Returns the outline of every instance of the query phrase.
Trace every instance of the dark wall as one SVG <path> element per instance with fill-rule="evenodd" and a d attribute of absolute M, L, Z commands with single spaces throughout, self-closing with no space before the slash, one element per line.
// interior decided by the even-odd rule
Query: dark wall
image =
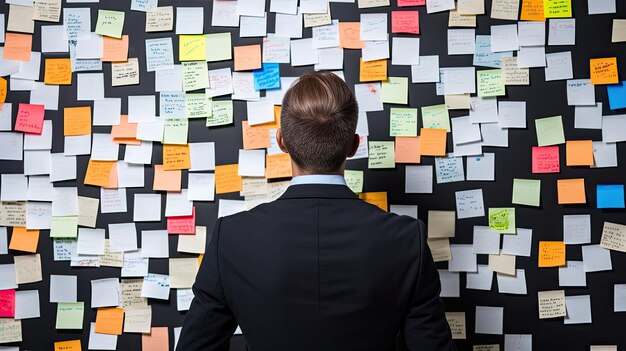
<path fill-rule="evenodd" d="M 365 170 L 364 191 L 388 191 L 389 204 L 418 204 L 420 218 L 426 219 L 428 209 L 455 210 L 455 191 L 482 188 L 486 208 L 510 206 L 513 178 L 542 179 L 541 208 L 517 206 L 517 226 L 533 229 L 532 257 L 517 257 L 517 268 L 526 269 L 528 296 L 498 294 L 496 283 L 491 291 L 465 290 L 465 275 L 461 273 L 461 298 L 444 298 L 448 311 L 466 311 L 467 340 L 457 340 L 458 349 L 471 350 L 475 344 L 503 344 L 504 336 L 473 334 L 475 305 L 504 306 L 504 333 L 533 335 L 534 350 L 588 350 L 590 344 L 619 344 L 620 349 L 626 347 L 626 339 L 622 333 L 626 315 L 613 312 L 613 283 L 626 283 L 626 255 L 612 251 L 613 271 L 587 274 L 587 288 L 566 288 L 566 295 L 591 294 L 593 325 L 564 325 L 562 319 L 538 320 L 537 291 L 558 289 L 558 269 L 537 269 L 537 249 L 539 240 L 562 240 L 562 214 L 592 214 L 592 243 L 599 243 L 604 221 L 625 223 L 624 210 L 603 210 L 595 208 L 595 184 L 623 184 L 625 179 L 626 149 L 624 142 L 617 145 L 620 167 L 600 169 L 561 167 L 561 174 L 531 175 L 531 147 L 537 145 L 534 118 L 562 115 L 566 139 L 586 139 L 601 140 L 601 130 L 574 129 L 574 106 L 567 106 L 565 81 L 545 82 L 543 69 L 532 68 L 530 86 L 508 86 L 507 95 L 498 100 L 527 101 L 527 129 L 509 130 L 509 148 L 483 147 L 484 152 L 496 152 L 495 182 L 462 182 L 434 185 L 433 194 L 404 194 L 404 165 L 397 165 L 395 169 L 367 170 L 367 160 L 348 161 L 348 169 Z M 42 318 L 24 320 L 22 350 L 51 350 L 54 341 L 80 338 L 86 350 L 90 323 L 95 320 L 96 310 L 86 306 L 83 331 L 55 331 L 56 304 L 49 303 L 49 275 L 54 274 L 78 275 L 78 298 L 89 307 L 92 279 L 120 276 L 119 268 L 70 268 L 68 262 L 54 262 L 49 231 L 42 231 L 39 248 L 41 254 L 44 281 L 37 283 L 21 285 L 20 290 L 40 290 Z M 574 78 L 589 78 L 589 58 L 618 56 L 619 72 L 626 72 L 626 44 L 610 44 L 612 18 L 626 18 L 626 3 L 618 1 L 618 15 L 588 16 L 586 1 L 573 0 L 576 23 L 576 46 L 546 47 L 546 53 L 572 51 Z M 146 72 L 144 39 L 169 36 L 173 39 L 176 63 L 178 38 L 173 32 L 144 33 L 145 13 L 128 10 L 130 1 L 103 0 L 98 4 L 63 4 L 64 7 L 90 7 L 94 30 L 98 8 L 126 11 L 124 33 L 130 36 L 129 57 L 139 57 L 141 85 L 111 88 L 110 63 L 103 64 L 106 97 L 122 97 L 122 114 L 127 112 L 126 99 L 128 95 L 154 94 L 154 73 Z M 242 141 L 240 125 L 246 118 L 245 102 L 234 101 L 234 125 L 207 129 L 202 119 L 190 120 L 189 142 L 214 141 L 216 145 L 216 165 L 236 163 Z M 448 13 L 427 14 L 425 7 L 416 7 L 420 14 L 421 55 L 439 55 L 441 67 L 472 66 L 472 55 L 447 56 L 446 36 Z M 46 111 L 45 119 L 54 123 L 53 152 L 63 152 L 63 107 L 92 105 L 90 101 L 76 101 L 76 84 L 60 87 L 59 111 Z M 587 205 L 573 206 L 557 205 L 556 179 L 582 177 L 586 179 Z M 169 301 L 150 300 L 153 310 L 153 326 L 170 326 L 170 350 L 174 340 L 172 328 L 182 325 L 184 314 L 176 311 L 176 293 L 172 290 Z M 261 43 L 261 38 L 238 38 L 238 28 L 210 27 L 212 1 L 160 0 L 159 6 L 203 6 L 205 10 L 204 33 L 231 31 L 234 45 Z M 411 84 L 409 88 L 409 105 L 416 108 L 443 103 L 443 98 L 435 94 L 434 84 Z M 389 135 L 389 104 L 384 111 L 368 113 L 371 140 L 394 140 Z M 390 7 L 357 10 L 356 4 L 331 4 L 332 17 L 341 21 L 359 21 L 360 13 L 390 12 L 396 7 Z M 54 186 L 78 186 L 80 196 L 99 197 L 100 188 L 82 185 L 89 156 L 78 156 L 78 181 L 56 182 Z M 487 217 L 457 220 L 454 243 L 471 244 L 473 225 L 487 225 Z M 211 230 L 217 216 L 217 202 L 196 202 L 197 223 Z M 351 86 L 358 82 L 360 50 L 345 50 L 344 69 L 346 79 Z M 97 228 L 107 228 L 107 223 L 132 222 L 132 212 L 98 215 Z M 128 208 L 133 209 L 133 194 L 152 192 L 153 167 L 145 168 L 145 189 L 127 188 Z M 124 334 L 118 338 L 118 350 L 140 350 L 142 338 L 137 334 Z M 493 20 L 484 15 L 478 17 L 477 35 L 489 35 L 491 25 L 516 23 L 511 21 Z M 0 173 L 23 173 L 22 161 L 0 161 Z M 281 76 L 297 76 L 314 68 L 280 64 Z M 168 274 L 168 259 L 151 259 L 149 272 Z M 596 87 L 596 100 L 603 102 L 604 114 L 615 114 L 621 111 L 610 111 L 605 87 Z M 410 76 L 410 66 L 389 66 L 389 76 Z M 29 102 L 29 92 L 9 92 L 8 102 Z M 40 51 L 40 27 L 51 23 L 36 22 L 32 51 Z M 166 228 L 164 222 L 137 223 L 137 231 Z M 582 260 L 580 246 L 574 245 L 567 248 L 567 260 Z M 173 234 L 170 238 L 170 257 L 192 257 L 175 251 L 178 240 Z M 232 350 L 244 350 L 245 340 L 234 336 Z M 232 67 L 233 61 L 209 63 L 209 69 Z M 153 160 L 161 161 L 161 145 L 154 143 Z M 0 256 L 0 263 L 11 263 L 15 252 Z M 268 13 L 268 33 L 273 33 L 274 13 Z M 63 55 L 43 54 L 40 80 L 43 80 L 43 59 L 50 57 L 68 57 Z M 110 132 L 110 127 L 93 127 L 93 133 Z M 468 111 L 450 111 L 451 117 L 466 115 Z M 433 157 L 422 157 L 422 164 L 434 164 Z M 215 197 L 238 199 L 235 193 Z M 9 6 L 2 2 L 0 11 L 6 14 Z M 491 0 L 486 0 L 486 13 L 490 14 Z M 561 160 L 565 160 L 565 147 L 560 146 Z M 479 263 L 487 263 L 486 255 L 479 255 Z M 304 29 L 304 37 L 311 37 L 311 29 Z M 186 188 L 186 171 L 183 171 L 183 188 Z M 120 149 L 120 159 L 125 154 L 123 145 Z M 452 151 L 451 139 L 447 150 Z"/>

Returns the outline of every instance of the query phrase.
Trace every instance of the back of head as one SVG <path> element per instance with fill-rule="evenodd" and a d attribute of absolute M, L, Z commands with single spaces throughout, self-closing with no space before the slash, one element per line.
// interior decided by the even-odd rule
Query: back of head
<path fill-rule="evenodd" d="M 358 106 L 355 96 L 344 81 L 335 74 L 328 72 L 311 72 L 303 75 L 291 86 L 284 96 L 281 112 L 281 131 L 285 146 L 288 150 L 294 162 L 301 168 L 309 172 L 321 174 L 334 172 L 341 168 L 351 150 L 354 139 L 358 117 Z"/>

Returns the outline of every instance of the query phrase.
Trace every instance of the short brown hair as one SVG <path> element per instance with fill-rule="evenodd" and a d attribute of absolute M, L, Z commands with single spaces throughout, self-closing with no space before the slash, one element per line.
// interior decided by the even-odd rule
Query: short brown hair
<path fill-rule="evenodd" d="M 295 163 L 300 167 L 308 171 L 316 173 L 328 173 L 338 170 L 342 165 L 350 151 L 353 143 L 358 117 L 358 105 L 354 94 L 340 77 L 330 72 L 312 72 L 301 75 L 288 90 L 283 99 L 281 113 L 281 131 L 284 143 Z"/>

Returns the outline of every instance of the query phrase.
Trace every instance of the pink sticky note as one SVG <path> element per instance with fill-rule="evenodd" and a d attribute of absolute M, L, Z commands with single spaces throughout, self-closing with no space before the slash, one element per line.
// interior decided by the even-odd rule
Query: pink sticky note
<path fill-rule="evenodd" d="M 392 11 L 392 33 L 404 33 L 419 34 L 419 11 Z"/>
<path fill-rule="evenodd" d="M 397 5 L 398 7 L 415 6 L 424 6 L 425 4 L 425 0 L 397 0 Z"/>
<path fill-rule="evenodd" d="M 167 218 L 167 230 L 169 234 L 195 234 L 195 206 L 192 210 L 192 215 L 188 216 L 176 216 Z"/>
<path fill-rule="evenodd" d="M 560 165 L 559 146 L 547 146 L 543 147 L 532 147 L 532 173 L 560 173 Z"/>
<path fill-rule="evenodd" d="M 41 134 L 42 132 L 44 116 L 44 105 L 28 104 L 24 104 L 20 103 L 19 106 L 15 126 L 15 131 L 21 131 L 27 133 L 37 134 Z"/>
<path fill-rule="evenodd" d="M 0 293 L 0 317 L 14 317 L 15 313 L 15 290 L 2 290 Z"/>

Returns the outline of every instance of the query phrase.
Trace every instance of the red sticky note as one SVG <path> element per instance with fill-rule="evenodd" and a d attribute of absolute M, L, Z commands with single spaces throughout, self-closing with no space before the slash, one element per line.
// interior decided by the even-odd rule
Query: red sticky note
<path fill-rule="evenodd" d="M 543 147 L 532 147 L 532 173 L 559 173 L 560 169 L 559 146 L 547 146 Z"/>
<path fill-rule="evenodd" d="M 425 0 L 397 0 L 397 5 L 398 7 L 415 6 L 424 6 L 425 4 Z"/>
<path fill-rule="evenodd" d="M 404 33 L 419 34 L 419 11 L 392 11 L 392 33 Z"/>
<path fill-rule="evenodd" d="M 19 106 L 15 126 L 15 131 L 21 131 L 27 133 L 37 134 L 41 134 L 42 132 L 44 116 L 44 105 L 28 104 L 24 104 L 20 103 Z"/>
<path fill-rule="evenodd" d="M 195 206 L 192 210 L 192 215 L 188 216 L 176 216 L 167 218 L 167 230 L 169 234 L 195 234 Z"/>
<path fill-rule="evenodd" d="M 0 317 L 14 317 L 15 313 L 15 290 L 2 290 L 0 293 Z"/>

